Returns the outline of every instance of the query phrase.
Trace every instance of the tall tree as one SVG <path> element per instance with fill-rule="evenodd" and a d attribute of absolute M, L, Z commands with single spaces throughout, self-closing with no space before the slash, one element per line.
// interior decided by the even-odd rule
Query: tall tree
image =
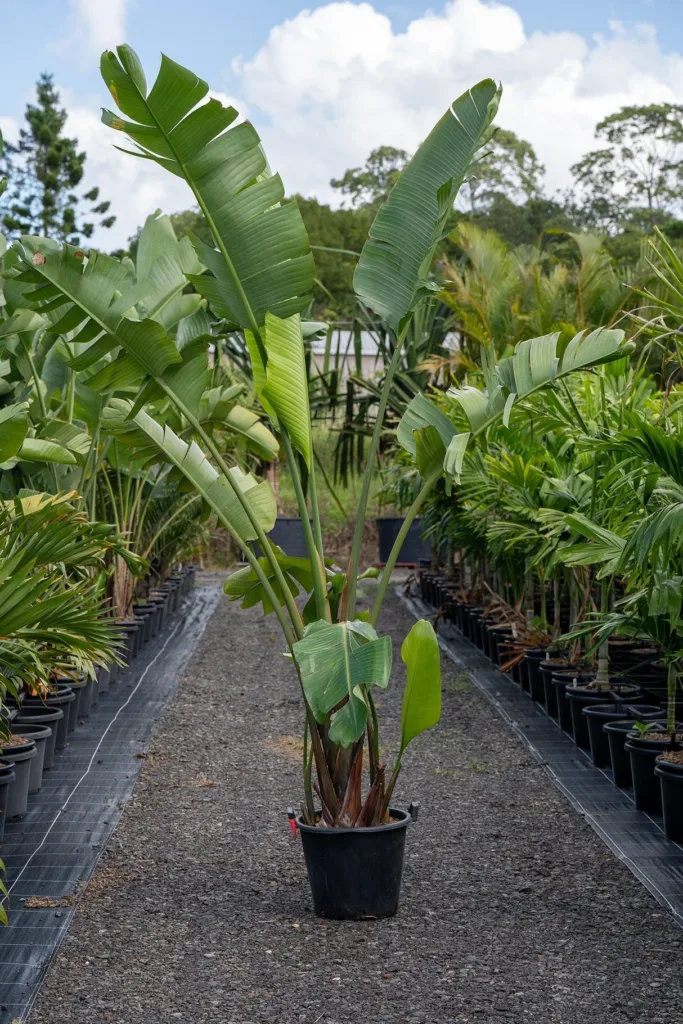
<path fill-rule="evenodd" d="M 492 136 L 481 157 L 461 191 L 461 197 L 465 206 L 473 213 L 483 213 L 499 195 L 514 203 L 523 203 L 529 200 L 540 198 L 542 191 L 542 180 L 546 168 L 540 163 L 531 143 L 518 137 L 514 132 L 499 128 Z"/>
<path fill-rule="evenodd" d="M 583 216 L 586 224 L 613 232 L 624 226 L 634 214 L 648 231 L 665 215 L 680 207 L 681 186 L 683 182 L 683 106 L 665 103 L 625 107 L 601 121 L 595 128 L 595 137 L 606 144 L 603 148 L 588 152 L 571 170 L 583 200 Z"/>
<path fill-rule="evenodd" d="M 6 145 L 4 162 L 8 180 L 8 188 L 0 203 L 3 227 L 9 234 L 37 234 L 79 244 L 81 236 L 91 237 L 96 225 L 107 228 L 113 225 L 115 217 L 107 214 L 111 203 L 99 200 L 99 190 L 96 186 L 80 196 L 74 191 L 82 181 L 87 153 L 79 151 L 77 139 L 67 137 L 63 134 L 68 114 L 60 105 L 60 96 L 53 83 L 53 76 L 43 72 L 36 85 L 37 103 L 27 105 L 25 116 L 27 127 L 20 129 L 18 145 Z"/>
<path fill-rule="evenodd" d="M 345 196 L 350 196 L 351 206 L 376 205 L 383 201 L 409 159 L 409 154 L 404 150 L 388 146 L 381 146 L 371 152 L 364 166 L 348 169 L 340 179 L 332 179 L 330 183 L 333 188 L 337 189 Z"/>

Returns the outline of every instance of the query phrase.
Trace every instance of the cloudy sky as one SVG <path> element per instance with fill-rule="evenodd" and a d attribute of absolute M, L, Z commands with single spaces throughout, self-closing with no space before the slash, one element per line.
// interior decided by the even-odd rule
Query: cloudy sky
<path fill-rule="evenodd" d="M 157 168 L 115 151 L 111 132 L 99 123 L 99 107 L 109 102 L 97 68 L 100 51 L 125 40 L 139 52 L 151 81 L 161 49 L 208 80 L 214 93 L 232 101 L 261 131 L 271 166 L 281 172 L 288 190 L 334 201 L 329 179 L 362 162 L 372 148 L 384 143 L 412 150 L 457 95 L 484 76 L 502 80 L 504 91 L 498 122 L 532 142 L 547 170 L 546 185 L 550 192 L 569 184 L 568 166 L 593 146 L 594 123 L 625 104 L 683 100 L 683 0 L 509 0 L 450 0 L 427 5 L 419 0 L 311 3 L 304 8 L 299 0 L 261 0 L 251 5 L 220 0 L 33 0 L 29 3 L 0 0 L 0 29 L 3 57 L 0 67 L 0 129 L 13 139 L 39 72 L 52 70 L 70 114 L 68 127 L 89 154 L 86 185 L 97 183 L 119 217 L 116 226 L 95 240 L 108 249 L 124 243 L 148 213 L 159 207 L 170 213 L 190 205 L 184 184 Z"/>

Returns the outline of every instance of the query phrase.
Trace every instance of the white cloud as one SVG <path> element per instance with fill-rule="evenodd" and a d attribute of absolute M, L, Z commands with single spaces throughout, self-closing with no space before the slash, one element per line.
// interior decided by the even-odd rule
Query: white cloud
<path fill-rule="evenodd" d="M 505 90 L 497 122 L 531 141 L 547 170 L 546 186 L 550 191 L 570 185 L 569 166 L 595 145 L 594 126 L 603 117 L 625 104 L 678 100 L 683 90 L 683 56 L 665 52 L 649 24 L 628 29 L 618 22 L 609 23 L 604 34 L 589 40 L 574 32 L 528 32 L 514 6 L 475 0 L 449 0 L 441 10 L 413 20 L 404 32 L 394 32 L 390 20 L 369 4 L 341 0 L 301 13 L 275 27 L 252 58 L 233 61 L 234 91 L 246 101 L 252 120 L 260 130 L 271 166 L 281 172 L 287 189 L 338 203 L 328 180 L 361 163 L 372 149 L 383 143 L 413 150 L 455 97 L 484 76 L 502 81 Z M 192 198 L 182 182 L 152 164 L 114 151 L 113 133 L 99 124 L 95 106 L 69 105 L 70 108 L 69 131 L 77 135 L 88 152 L 88 183 L 100 184 L 103 198 L 110 198 L 119 221 L 113 230 L 100 233 L 95 241 L 108 248 L 122 244 L 151 211 L 160 207 L 169 213 L 190 205 Z M 79 9 L 89 11 L 92 36 L 103 41 L 109 25 L 100 24 L 98 6 L 79 0 Z M 113 3 L 121 21 L 125 13 L 123 0 Z M 244 115 L 245 102 L 230 99 Z"/>
<path fill-rule="evenodd" d="M 187 208 L 195 202 L 188 186 L 179 178 L 163 170 L 151 161 L 133 157 L 114 148 L 116 144 L 130 148 L 125 137 L 102 124 L 96 107 L 71 105 L 66 95 L 69 114 L 65 130 L 70 136 L 77 137 L 80 145 L 87 153 L 86 172 L 79 190 L 83 192 L 96 185 L 100 188 L 100 200 L 111 200 L 111 211 L 117 218 L 115 225 L 110 229 L 98 231 L 93 239 L 94 244 L 107 250 L 125 246 L 129 237 L 143 224 L 146 217 L 159 209 L 168 213 Z"/>
<path fill-rule="evenodd" d="M 125 42 L 125 28 L 128 0 L 69 0 L 68 33 L 66 38 L 53 41 L 50 48 L 59 53 L 69 52 L 74 54 L 85 64 L 89 64 L 106 49 L 112 49 L 117 45 Z"/>
<path fill-rule="evenodd" d="M 589 41 L 573 32 L 527 33 L 515 7 L 476 0 L 450 0 L 439 13 L 428 13 L 410 23 L 405 32 L 394 32 L 389 19 L 367 3 L 341 1 L 301 13 L 275 28 L 253 58 L 232 64 L 244 97 L 264 115 L 253 114 L 254 123 L 260 124 L 271 164 L 282 172 L 287 189 L 337 201 L 328 179 L 363 161 L 371 149 L 383 143 L 413 150 L 456 96 L 484 76 L 503 81 L 504 91 L 498 122 L 531 141 L 547 168 L 547 184 L 550 191 L 570 184 L 569 166 L 594 145 L 593 132 L 596 121 L 625 104 L 679 99 L 683 85 L 683 57 L 664 54 L 651 25 L 628 30 L 618 23 L 609 24 L 606 34 Z"/>
<path fill-rule="evenodd" d="M 12 143 L 16 143 L 19 135 L 19 126 L 14 118 L 7 116 L 0 116 L 0 133 L 5 141 Z"/>

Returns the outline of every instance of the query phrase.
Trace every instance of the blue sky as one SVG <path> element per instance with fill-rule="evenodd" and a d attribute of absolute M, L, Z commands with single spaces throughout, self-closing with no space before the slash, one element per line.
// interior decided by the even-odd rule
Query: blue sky
<path fill-rule="evenodd" d="M 363 4 L 349 1 L 304 4 L 299 0 L 262 0 L 248 5 L 221 0 L 0 0 L 0 36 L 4 43 L 0 69 L 0 128 L 11 138 L 40 71 L 53 71 L 70 113 L 70 126 L 88 150 L 91 175 L 121 208 L 115 242 L 120 242 L 155 205 L 177 208 L 187 201 L 182 189 L 150 169 L 133 169 L 111 151 L 111 138 L 98 126 L 99 106 L 108 102 L 97 68 L 99 50 L 125 39 L 138 50 L 152 79 L 160 49 L 207 78 L 214 90 L 236 101 L 262 131 L 271 162 L 283 171 L 288 188 L 330 199 L 329 178 L 358 163 L 376 145 L 387 143 L 413 148 L 450 101 L 471 82 L 487 75 L 502 79 L 505 90 L 500 122 L 533 141 L 548 169 L 548 190 L 567 185 L 568 165 L 590 147 L 594 122 L 625 103 L 683 98 L 683 0 L 510 0 L 506 6 L 483 0 L 376 0 Z"/>

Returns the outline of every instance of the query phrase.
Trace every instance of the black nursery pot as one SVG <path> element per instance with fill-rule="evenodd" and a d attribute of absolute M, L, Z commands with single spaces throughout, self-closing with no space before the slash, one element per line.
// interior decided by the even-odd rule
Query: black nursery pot
<path fill-rule="evenodd" d="M 11 762 L 0 760 L 0 844 L 4 836 L 4 828 L 6 817 L 6 812 L 8 797 L 10 790 L 9 786 L 15 782 L 16 776 L 14 766 Z"/>
<path fill-rule="evenodd" d="M 615 693 L 609 689 L 597 690 L 589 690 L 583 685 L 570 685 L 565 688 L 565 694 L 570 704 L 573 734 L 576 745 L 582 749 L 590 749 L 590 742 L 587 719 L 583 714 L 583 710 L 592 705 L 600 704 Z M 638 699 L 641 695 L 640 688 L 633 686 L 619 686 L 619 694 L 626 700 L 633 701 Z"/>
<path fill-rule="evenodd" d="M 16 726 L 16 731 L 21 732 L 21 727 L 29 727 L 33 725 L 42 726 L 49 726 L 51 734 L 45 740 L 43 771 L 53 768 L 59 722 L 65 718 L 64 710 L 59 707 L 53 707 L 40 705 L 36 706 L 29 706 L 23 705 L 12 726 Z"/>
<path fill-rule="evenodd" d="M 382 918 L 397 914 L 404 857 L 406 830 L 412 819 L 410 814 L 401 810 L 391 809 L 390 814 L 393 820 L 390 824 L 364 828 L 327 828 L 306 825 L 300 817 L 295 820 L 301 835 L 305 860 L 312 892 L 315 915 L 320 917 L 342 920 L 356 920 Z"/>
<path fill-rule="evenodd" d="M 683 765 L 663 760 L 660 755 L 655 761 L 655 774 L 659 781 L 661 796 L 664 830 L 668 839 L 678 843 L 683 842 Z"/>
<path fill-rule="evenodd" d="M 35 724 L 23 723 L 19 724 L 15 721 L 11 727 L 11 733 L 22 736 L 34 742 L 36 749 L 36 756 L 30 760 L 28 795 L 32 795 L 37 793 L 41 790 L 47 742 L 52 738 L 52 728 L 46 724 Z"/>
<path fill-rule="evenodd" d="M 629 788 L 633 785 L 630 756 L 625 747 L 629 733 L 632 732 L 633 724 L 632 720 L 625 719 L 623 720 L 613 720 L 603 725 L 603 730 L 607 737 L 614 784 L 620 788 Z"/>
<path fill-rule="evenodd" d="M 587 724 L 592 762 L 597 768 L 609 768 L 611 764 L 611 758 L 608 734 L 604 729 L 605 724 L 623 720 L 632 723 L 635 719 L 645 720 L 654 716 L 659 717 L 662 709 L 655 705 L 632 705 L 619 702 L 610 703 L 595 703 L 584 706 L 582 712 Z M 630 783 L 630 760 L 629 762 L 629 785 Z"/>
<path fill-rule="evenodd" d="M 556 688 L 553 682 L 553 675 L 564 668 L 570 669 L 570 662 L 559 662 L 555 660 L 542 660 L 536 665 L 533 689 L 531 680 L 532 672 L 531 663 L 529 663 L 530 691 L 533 698 L 539 703 L 544 703 L 548 714 L 554 718 L 558 718 L 558 704 Z"/>
<path fill-rule="evenodd" d="M 588 674 L 583 674 L 579 666 L 564 668 L 560 666 L 551 675 L 551 685 L 555 691 L 557 710 L 557 718 L 562 729 L 573 736 L 573 726 L 571 706 L 566 693 L 567 687 L 591 681 L 595 676 Z"/>
<path fill-rule="evenodd" d="M 632 731 L 628 736 L 624 749 L 630 754 L 635 806 L 639 810 L 648 813 L 662 813 L 662 798 L 659 777 L 655 775 L 656 758 L 670 746 L 670 740 L 668 736 L 661 739 L 645 739 Z M 666 730 L 663 722 L 658 732 Z M 677 722 L 677 729 L 682 728 Z"/>
<path fill-rule="evenodd" d="M 68 740 L 67 736 L 70 729 L 70 706 L 76 699 L 76 695 L 70 686 L 57 685 L 57 692 L 51 694 L 44 698 L 37 696 L 26 696 L 21 710 L 43 706 L 62 709 L 64 713 L 63 719 L 58 720 L 55 747 L 56 751 L 60 751 L 66 747 Z"/>
<path fill-rule="evenodd" d="M 15 779 L 9 786 L 7 795 L 6 816 L 7 820 L 25 815 L 27 810 L 30 781 L 31 762 L 37 755 L 36 744 L 26 736 L 27 742 L 22 745 L 0 748 L 0 756 L 3 760 L 11 762 L 14 767 Z"/>
<path fill-rule="evenodd" d="M 530 693 L 535 700 L 542 700 L 543 686 L 540 674 L 540 665 L 544 663 L 546 655 L 546 647 L 536 647 L 532 648 L 525 648 L 524 664 L 527 670 L 522 672 L 522 686 L 525 691 Z"/>

